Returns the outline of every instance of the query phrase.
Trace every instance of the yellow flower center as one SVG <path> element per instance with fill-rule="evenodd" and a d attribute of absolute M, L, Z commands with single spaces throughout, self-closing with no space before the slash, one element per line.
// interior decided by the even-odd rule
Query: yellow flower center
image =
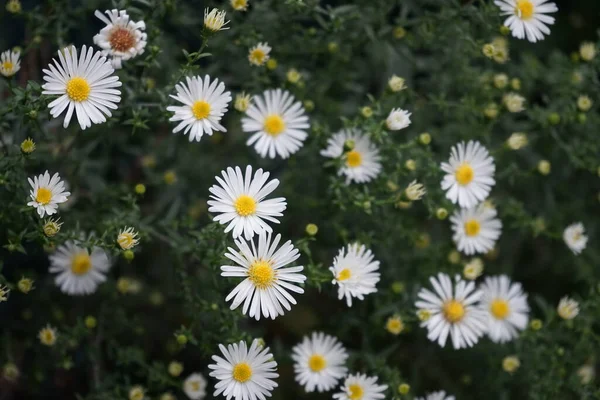
<path fill-rule="evenodd" d="M 70 99 L 77 102 L 81 102 L 87 100 L 90 94 L 91 88 L 87 80 L 81 77 L 74 77 L 68 81 L 66 89 L 67 94 Z"/>
<path fill-rule="evenodd" d="M 240 216 L 248 216 L 254 214 L 256 211 L 256 201 L 251 197 L 247 195 L 240 195 L 234 204 L 236 211 Z"/>
<path fill-rule="evenodd" d="M 491 302 L 490 309 L 490 311 L 495 318 L 498 319 L 505 319 L 508 315 L 510 311 L 510 308 L 508 302 L 504 300 L 500 299 L 496 299 Z"/>
<path fill-rule="evenodd" d="M 265 59 L 266 55 L 264 51 L 258 48 L 251 51 L 249 58 L 251 62 L 258 65 L 262 65 L 265 61 Z"/>
<path fill-rule="evenodd" d="M 2 68 L 7 71 L 12 71 L 13 67 L 13 63 L 9 61 L 5 61 L 2 65 Z"/>
<path fill-rule="evenodd" d="M 443 306 L 443 313 L 445 317 L 449 322 L 454 323 L 461 321 L 464 317 L 465 313 L 465 309 L 462 303 L 455 300 L 451 300 L 446 302 Z"/>
<path fill-rule="evenodd" d="M 277 136 L 282 133 L 286 129 L 286 125 L 282 117 L 276 114 L 271 115 L 267 116 L 264 122 L 264 131 L 268 134 L 272 136 Z"/>
<path fill-rule="evenodd" d="M 476 220 L 475 219 L 471 219 L 471 220 L 466 221 L 464 225 L 464 229 L 467 236 L 476 236 L 480 231 L 481 227 L 480 223 Z"/>
<path fill-rule="evenodd" d="M 349 399 L 354 400 L 358 400 L 362 399 L 364 393 L 363 389 L 360 385 L 356 384 L 350 384 L 348 390 L 349 388 Z"/>
<path fill-rule="evenodd" d="M 50 329 L 44 329 L 42 332 L 41 336 L 41 340 L 43 344 L 50 345 L 54 343 L 55 341 L 55 337 L 54 332 Z"/>
<path fill-rule="evenodd" d="M 352 168 L 360 166 L 362 163 L 362 158 L 361 154 L 357 151 L 353 150 L 346 153 L 346 164 L 347 166 Z"/>
<path fill-rule="evenodd" d="M 120 234 L 117 241 L 120 246 L 124 249 L 128 249 L 133 246 L 134 239 L 132 234 L 130 233 L 125 232 L 121 234 Z"/>
<path fill-rule="evenodd" d="M 474 172 L 472 168 L 469 164 L 462 164 L 462 165 L 458 167 L 455 173 L 455 177 L 458 183 L 463 186 L 468 184 L 473 180 L 474 176 Z"/>
<path fill-rule="evenodd" d="M 401 318 L 391 318 L 387 321 L 386 328 L 389 332 L 393 334 L 398 334 L 402 331 L 404 327 L 403 322 L 399 319 Z"/>
<path fill-rule="evenodd" d="M 249 364 L 245 363 L 246 362 L 242 362 L 235 365 L 232 373 L 234 381 L 235 380 L 238 382 L 242 383 L 246 382 L 251 379 L 252 375 L 252 369 Z"/>
<path fill-rule="evenodd" d="M 188 385 L 192 392 L 193 391 L 199 391 L 200 389 L 200 382 L 198 381 L 190 381 Z"/>
<path fill-rule="evenodd" d="M 350 269 L 346 268 L 342 270 L 341 270 L 338 275 L 337 278 L 338 281 L 343 281 L 349 279 L 351 276 L 352 275 Z"/>
<path fill-rule="evenodd" d="M 516 6 L 515 12 L 521 19 L 526 20 L 531 19 L 534 13 L 534 5 L 532 1 L 530 0 L 518 0 Z"/>
<path fill-rule="evenodd" d="M 201 120 L 206 118 L 209 116 L 211 109 L 210 105 L 207 101 L 199 100 L 201 101 L 196 101 L 192 106 L 192 112 L 194 116 L 197 120 Z"/>
<path fill-rule="evenodd" d="M 325 359 L 322 355 L 318 354 L 313 354 L 309 359 L 308 364 L 310 369 L 314 372 L 318 372 L 324 369 L 327 365 L 327 363 Z"/>
<path fill-rule="evenodd" d="M 86 252 L 81 252 L 73 256 L 71 264 L 71 270 L 73 274 L 78 275 L 83 275 L 87 273 L 91 269 L 92 265 L 90 255 Z"/>
<path fill-rule="evenodd" d="M 255 286 L 260 289 L 265 289 L 271 286 L 275 278 L 275 270 L 271 266 L 269 262 L 260 260 L 253 263 L 248 271 L 248 276 Z"/>
<path fill-rule="evenodd" d="M 135 46 L 135 38 L 133 34 L 127 29 L 121 28 L 120 27 L 113 30 L 110 35 L 109 40 L 112 49 L 116 51 L 124 52 Z"/>
<path fill-rule="evenodd" d="M 42 188 L 38 188 L 36 196 L 36 202 L 43 205 L 49 204 L 52 198 L 52 193 L 50 189 L 41 187 Z"/>

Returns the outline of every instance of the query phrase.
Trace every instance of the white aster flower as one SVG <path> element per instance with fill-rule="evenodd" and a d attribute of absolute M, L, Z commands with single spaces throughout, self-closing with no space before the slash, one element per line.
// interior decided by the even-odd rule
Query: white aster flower
<path fill-rule="evenodd" d="M 285 198 L 281 197 L 265 200 L 268 195 L 276 189 L 279 184 L 279 179 L 274 179 L 266 183 L 271 173 L 258 169 L 252 178 L 252 166 L 246 166 L 245 176 L 239 167 L 231 168 L 221 172 L 223 178 L 216 176 L 218 184 L 209 188 L 211 200 L 207 202 L 209 206 L 208 212 L 219 213 L 213 220 L 222 224 L 228 224 L 225 230 L 226 233 L 232 231 L 234 239 L 243 234 L 248 241 L 256 233 L 263 231 L 271 232 L 272 228 L 264 220 L 279 224 L 276 218 L 283 216 L 282 212 L 287 208 Z"/>
<path fill-rule="evenodd" d="M 71 193 L 65 190 L 65 185 L 63 181 L 61 181 L 59 174 L 55 173 L 51 179 L 49 174 L 47 170 L 45 173 L 34 177 L 33 180 L 28 178 L 29 183 L 31 186 L 30 195 L 31 201 L 26 204 L 29 206 L 35 207 L 40 217 L 44 217 L 45 214 L 52 215 L 56 213 L 58 209 L 58 204 L 66 202 Z"/>
<path fill-rule="evenodd" d="M 512 283 L 509 277 L 505 275 L 488 277 L 480 287 L 483 295 L 480 301 L 480 308 L 487 314 L 488 324 L 488 335 L 493 342 L 498 343 L 504 343 L 512 340 L 518 337 L 518 331 L 523 330 L 527 327 L 528 320 L 529 308 L 527 301 L 527 295 L 523 291 L 520 283 Z"/>
<path fill-rule="evenodd" d="M 223 357 L 213 355 L 212 358 L 215 363 L 208 366 L 212 371 L 209 375 L 219 381 L 215 386 L 214 397 L 222 393 L 227 399 L 246 400 L 264 399 L 271 396 L 273 389 L 278 386 L 274 380 L 280 375 L 276 372 L 277 363 L 267 348 L 262 347 L 255 339 L 249 349 L 244 341 L 227 346 L 219 345 Z"/>
<path fill-rule="evenodd" d="M 183 384 L 183 390 L 187 397 L 193 400 L 200 400 L 204 398 L 206 394 L 207 381 L 202 374 L 198 373 L 191 373 L 185 380 Z"/>
<path fill-rule="evenodd" d="M 133 227 L 127 227 L 119 231 L 117 238 L 117 242 L 123 250 L 128 250 L 134 247 L 138 244 L 139 240 L 137 238 L 137 233 Z"/>
<path fill-rule="evenodd" d="M 228 105 L 232 98 L 229 91 L 225 92 L 225 85 L 217 79 L 214 79 L 211 84 L 211 79 L 207 74 L 203 80 L 200 76 L 190 77 L 186 77 L 186 83 L 181 82 L 176 85 L 177 95 L 169 95 L 183 105 L 173 106 L 166 107 L 168 111 L 174 112 L 174 115 L 168 120 L 173 121 L 181 121 L 173 130 L 173 134 L 183 130 L 184 135 L 189 133 L 189 141 L 197 140 L 199 142 L 204 133 L 212 135 L 214 131 L 227 132 L 226 128 L 220 124 L 220 120 L 227 111 Z"/>
<path fill-rule="evenodd" d="M 98 52 L 84 45 L 80 53 L 79 60 L 77 50 L 74 46 L 68 47 L 58 52 L 59 61 L 53 59 L 54 64 L 49 64 L 49 69 L 43 69 L 44 77 L 43 94 L 61 96 L 49 103 L 50 114 L 55 118 L 67 110 L 63 125 L 66 129 L 75 111 L 81 130 L 106 121 L 106 116 L 112 116 L 110 109 L 115 110 L 121 99 L 119 89 L 114 89 L 122 85 L 109 61 Z"/>
<path fill-rule="evenodd" d="M 580 254 L 586 247 L 587 245 L 588 238 L 585 234 L 585 230 L 583 224 L 579 222 L 568 226 L 563 233 L 563 239 L 571 251 L 576 255 Z"/>
<path fill-rule="evenodd" d="M 494 159 L 489 154 L 488 150 L 478 142 L 474 141 L 469 141 L 466 145 L 463 141 L 452 147 L 449 162 L 441 164 L 441 168 L 446 174 L 441 183 L 442 190 L 446 190 L 446 198 L 463 208 L 471 208 L 488 197 L 491 187 L 495 185 L 494 175 L 495 171 Z"/>
<path fill-rule="evenodd" d="M 296 285 L 304 283 L 306 278 L 301 272 L 304 266 L 284 267 L 298 259 L 300 255 L 298 251 L 289 240 L 278 248 L 281 237 L 279 233 L 273 240 L 270 232 L 261 231 L 258 235 L 258 247 L 253 241 L 247 242 L 241 238 L 234 241 L 239 251 L 229 247 L 225 256 L 237 265 L 221 267 L 221 276 L 246 278 L 230 292 L 225 301 L 232 300 L 231 309 L 235 309 L 243 303 L 242 313 L 259 320 L 261 316 L 273 319 L 284 313 L 283 307 L 289 311 L 291 307 L 290 303 L 296 305 L 296 300 L 288 292 L 288 290 L 299 294 L 305 293 L 303 289 Z"/>
<path fill-rule="evenodd" d="M 428 328 L 428 340 L 437 341 L 440 346 L 444 347 L 449 334 L 450 335 L 453 347 L 457 349 L 471 347 L 487 332 L 487 314 L 478 308 L 478 303 L 483 293 L 475 288 L 475 282 L 467 282 L 456 276 L 454 286 L 451 279 L 447 274 L 440 273 L 435 277 L 429 277 L 435 293 L 425 288 L 421 289 L 418 294 L 419 299 L 416 303 L 417 308 L 428 313 L 429 317 L 422 322 L 420 326 Z"/>
<path fill-rule="evenodd" d="M 503 102 L 509 112 L 514 113 L 520 112 L 525 110 L 524 104 L 526 99 L 522 96 L 516 93 L 508 93 L 503 96 Z"/>
<path fill-rule="evenodd" d="M 495 244 L 501 233 L 502 225 L 501 221 L 497 217 L 497 212 L 494 208 L 486 207 L 483 204 L 472 208 L 456 210 L 449 220 L 452 221 L 453 239 L 457 246 L 457 249 L 467 255 L 472 255 L 478 253 L 485 253 L 493 249 Z"/>
<path fill-rule="evenodd" d="M 371 400 L 384 399 L 385 397 L 384 393 L 388 387 L 387 385 L 377 385 L 378 377 L 369 377 L 365 374 L 350 374 L 345 380 L 340 392 L 333 395 L 333 399 L 340 400 Z"/>
<path fill-rule="evenodd" d="M 20 69 L 20 52 L 7 50 L 7 51 L 0 53 L 0 74 L 6 77 L 10 77 L 16 74 Z"/>
<path fill-rule="evenodd" d="M 501 15 L 510 15 L 503 24 L 511 29 L 513 37 L 520 39 L 528 38 L 526 39 L 533 43 L 544 39 L 544 35 L 550 35 L 550 30 L 547 25 L 553 25 L 556 19 L 545 14 L 557 12 L 558 9 L 555 3 L 548 3 L 547 0 L 495 0 L 494 2 L 501 10 Z"/>
<path fill-rule="evenodd" d="M 333 266 L 329 268 L 334 277 L 332 284 L 338 284 L 338 299 L 342 300 L 345 296 L 348 307 L 352 307 L 352 298 L 356 296 L 359 300 L 363 300 L 365 295 L 377 292 L 376 284 L 380 281 L 379 265 L 379 261 L 374 260 L 374 254 L 362 244 L 354 243 L 339 250 L 338 254 L 334 259 Z"/>
<path fill-rule="evenodd" d="M 253 145 L 258 154 L 262 157 L 274 158 L 278 155 L 285 159 L 300 149 L 308 135 L 306 130 L 310 128 L 309 120 L 300 101 L 296 101 L 294 97 L 290 92 L 278 89 L 264 91 L 262 96 L 253 96 L 253 102 L 246 112 L 246 116 L 242 120 L 242 131 L 253 133 L 247 142 L 249 146 Z"/>
<path fill-rule="evenodd" d="M 348 356 L 347 352 L 343 345 L 335 337 L 319 332 L 313 332 L 311 337 L 305 336 L 302 342 L 294 347 L 292 357 L 295 363 L 294 368 L 296 375 L 296 381 L 303 386 L 306 392 L 314 392 L 315 388 L 319 392 L 324 392 L 332 389 L 337 385 L 339 380 L 345 376 L 347 372 L 345 365 L 346 360 Z"/>
<path fill-rule="evenodd" d="M 472 258 L 469 262 L 465 264 L 463 271 L 464 278 L 470 280 L 474 280 L 481 276 L 483 272 L 484 266 L 483 261 L 479 258 Z"/>
<path fill-rule="evenodd" d="M 98 247 L 93 247 L 91 255 L 87 248 L 79 247 L 74 241 L 68 241 L 59 247 L 50 257 L 50 265 L 49 272 L 58 274 L 55 278 L 56 285 L 60 287 L 62 292 L 71 295 L 86 295 L 95 292 L 99 284 L 103 283 L 106 279 L 105 275 L 111 267 L 111 263 L 108 254 L 102 249 Z"/>
<path fill-rule="evenodd" d="M 116 69 L 122 68 L 122 62 L 143 54 L 147 43 L 147 34 L 144 32 L 146 27 L 143 21 L 136 22 L 132 21 L 125 10 L 106 10 L 105 13 L 108 17 L 104 16 L 99 10 L 95 11 L 94 15 L 107 25 L 93 38 L 94 43 L 102 49 L 102 55 L 111 57 L 112 66 Z"/>
<path fill-rule="evenodd" d="M 391 110 L 391 111 L 386 120 L 386 125 L 388 129 L 394 131 L 403 129 L 409 126 L 411 123 L 410 117 L 412 114 L 405 110 L 399 108 L 395 108 Z"/>
<path fill-rule="evenodd" d="M 336 133 L 328 140 L 326 148 L 319 153 L 323 156 L 336 159 L 343 156 L 343 165 L 338 171 L 338 175 L 346 175 L 346 184 L 350 184 L 351 182 L 362 183 L 368 182 L 374 179 L 381 171 L 381 159 L 378 148 L 370 141 L 369 136 L 355 128 L 350 129 L 344 129 Z M 350 142 L 354 144 L 353 148 L 349 151 L 345 151 L 345 143 Z"/>
<path fill-rule="evenodd" d="M 418 397 L 414 400 L 455 400 L 455 396 L 447 395 L 445 391 L 438 391 L 436 392 L 429 393 L 424 397 Z"/>
<path fill-rule="evenodd" d="M 566 320 L 571 320 L 575 318 L 579 313 L 580 309 L 579 308 L 579 303 L 576 301 L 566 296 L 560 299 L 557 309 L 557 311 L 560 317 Z"/>
<path fill-rule="evenodd" d="M 230 22 L 225 20 L 226 12 L 215 8 L 209 11 L 209 8 L 205 8 L 204 17 L 203 23 L 205 28 L 214 33 L 219 31 L 229 29 L 229 27 L 224 27 Z"/>
<path fill-rule="evenodd" d="M 272 48 L 265 41 L 264 43 L 260 42 L 249 50 L 248 59 L 251 65 L 256 66 L 261 66 L 265 64 L 269 59 Z"/>

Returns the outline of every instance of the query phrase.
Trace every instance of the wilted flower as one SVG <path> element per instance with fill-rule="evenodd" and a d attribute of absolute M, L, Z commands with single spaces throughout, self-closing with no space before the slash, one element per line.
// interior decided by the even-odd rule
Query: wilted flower
<path fill-rule="evenodd" d="M 511 150 L 518 150 L 528 145 L 528 139 L 526 133 L 516 132 L 511 135 L 507 141 L 507 144 Z"/>
<path fill-rule="evenodd" d="M 414 180 L 408 186 L 405 190 L 405 194 L 408 199 L 412 201 L 416 201 L 421 199 L 426 193 L 426 191 L 423 185 Z"/>
<path fill-rule="evenodd" d="M 579 313 L 579 303 L 576 301 L 566 296 L 561 299 L 557 308 L 558 315 L 562 318 L 566 320 L 570 320 L 575 318 Z"/>
<path fill-rule="evenodd" d="M 209 31 L 213 33 L 223 30 L 229 29 L 229 27 L 224 27 L 230 22 L 225 20 L 226 12 L 215 8 L 209 11 L 209 8 L 206 8 L 204 14 L 204 27 Z"/>
<path fill-rule="evenodd" d="M 396 75 L 393 75 L 388 81 L 388 85 L 391 90 L 391 91 L 396 92 L 402 91 L 402 90 L 406 89 L 405 83 L 404 79 Z"/>

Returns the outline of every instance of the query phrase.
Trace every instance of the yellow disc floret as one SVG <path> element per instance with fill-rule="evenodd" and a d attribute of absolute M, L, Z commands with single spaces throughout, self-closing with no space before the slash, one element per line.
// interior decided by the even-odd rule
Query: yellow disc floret
<path fill-rule="evenodd" d="M 443 312 L 444 316 L 449 322 L 454 323 L 461 321 L 464 317 L 465 313 L 465 309 L 462 303 L 458 301 L 453 299 L 453 300 L 448 301 L 444 304 L 443 308 Z"/>
<path fill-rule="evenodd" d="M 509 315 L 510 311 L 510 307 L 507 301 L 506 301 L 502 299 L 496 299 L 491 302 L 490 309 L 490 311 L 495 318 L 498 319 L 504 319 Z"/>
<path fill-rule="evenodd" d="M 235 208 L 237 213 L 241 216 L 246 216 L 253 215 L 256 211 L 256 201 L 251 197 L 247 195 L 240 195 L 234 203 Z"/>
<path fill-rule="evenodd" d="M 353 150 L 346 153 L 346 165 L 349 167 L 354 168 L 360 166 L 362 163 L 362 158 L 361 153 L 355 150 Z"/>
<path fill-rule="evenodd" d="M 266 117 L 264 123 L 264 131 L 268 134 L 272 136 L 277 136 L 282 133 L 286 129 L 286 125 L 282 117 L 276 114 L 273 114 Z"/>
<path fill-rule="evenodd" d="M 66 89 L 66 93 L 71 100 L 77 102 L 82 102 L 88 99 L 91 91 L 91 88 L 87 80 L 81 77 L 74 77 L 68 81 Z"/>
<path fill-rule="evenodd" d="M 468 236 L 476 236 L 480 231 L 481 227 L 480 222 L 474 219 L 470 220 L 466 221 L 464 225 L 465 234 Z"/>
<path fill-rule="evenodd" d="M 346 268 L 342 270 L 341 270 L 338 275 L 337 278 L 338 281 L 343 281 L 349 279 L 351 276 L 352 275 L 350 269 Z"/>
<path fill-rule="evenodd" d="M 455 174 L 456 181 L 461 185 L 463 185 L 463 186 L 468 184 L 473 180 L 474 176 L 474 172 L 472 168 L 469 164 L 463 164 L 457 168 Z"/>
<path fill-rule="evenodd" d="M 209 116 L 211 109 L 210 105 L 207 101 L 199 100 L 201 101 L 196 101 L 192 106 L 192 112 L 194 116 L 197 120 L 201 120 L 206 118 Z"/>
<path fill-rule="evenodd" d="M 249 364 L 245 363 L 246 362 L 242 362 L 235 365 L 232 372 L 233 379 L 237 381 L 238 382 L 242 383 L 246 382 L 251 379 L 252 375 L 252 369 Z"/>
<path fill-rule="evenodd" d="M 269 262 L 260 260 L 252 264 L 248 271 L 248 277 L 257 288 L 261 289 L 265 289 L 271 286 L 275 278 L 275 271 Z"/>
<path fill-rule="evenodd" d="M 531 19 L 534 13 L 534 5 L 532 1 L 530 0 L 517 0 L 515 12 L 521 19 L 526 20 Z"/>
<path fill-rule="evenodd" d="M 52 198 L 52 194 L 51 190 L 47 188 L 41 187 L 42 188 L 38 188 L 36 195 L 36 202 L 40 204 L 45 205 L 49 204 Z"/>
<path fill-rule="evenodd" d="M 73 257 L 71 261 L 71 270 L 73 274 L 78 275 L 82 275 L 87 273 L 91 269 L 92 265 L 91 258 L 87 252 L 80 252 Z"/>
<path fill-rule="evenodd" d="M 314 372 L 318 372 L 326 368 L 327 364 L 326 360 L 325 359 L 322 355 L 318 354 L 314 354 L 309 358 L 308 362 L 309 368 Z"/>

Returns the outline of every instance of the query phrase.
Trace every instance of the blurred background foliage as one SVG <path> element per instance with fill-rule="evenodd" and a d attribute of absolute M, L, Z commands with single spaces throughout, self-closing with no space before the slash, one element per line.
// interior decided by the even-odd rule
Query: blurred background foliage
<path fill-rule="evenodd" d="M 15 16 L 0 8 L 0 51 L 17 45 L 24 50 L 22 68 L 12 89 L 0 80 L 0 131 L 4 151 L 0 160 L 0 227 L 2 282 L 14 288 L 8 301 L 0 304 L 0 364 L 14 363 L 21 372 L 18 380 L 0 380 L 0 399 L 60 398 L 97 400 L 124 399 L 131 385 L 143 385 L 153 399 L 170 390 L 182 399 L 181 379 L 194 371 L 208 372 L 206 367 L 218 344 L 261 336 L 272 347 L 281 375 L 274 399 L 327 399 L 331 394 L 306 394 L 294 381 L 290 350 L 305 335 L 316 329 L 340 337 L 351 353 L 349 369 L 376 374 L 391 386 L 386 398 L 402 398 L 395 389 L 402 382 L 412 385 L 408 397 L 441 388 L 461 399 L 600 398 L 598 379 L 583 386 L 576 371 L 583 365 L 598 366 L 600 300 L 598 235 L 600 90 L 597 59 L 588 64 L 574 58 L 582 41 L 597 42 L 600 2 L 593 0 L 556 1 L 560 10 L 551 35 L 538 45 L 509 38 L 510 62 L 501 65 L 482 56 L 481 47 L 498 36 L 502 19 L 492 1 L 420 0 L 359 0 L 355 1 L 279 0 L 252 1 L 248 12 L 234 12 L 226 1 L 142 0 L 100 1 L 22 0 L 23 11 Z M 479 139 L 495 156 L 497 184 L 491 195 L 505 226 L 496 251 L 484 257 L 486 275 L 505 273 L 525 286 L 534 317 L 543 321 L 542 330 L 526 330 L 518 341 L 500 346 L 484 339 L 472 349 L 456 351 L 429 342 L 414 315 L 413 305 L 418 288 L 437 271 L 460 274 L 467 258 L 455 259 L 449 222 L 436 219 L 437 208 L 453 209 L 440 189 L 439 163 L 447 159 L 452 144 L 467 139 Z M 219 276 L 225 249 L 232 241 L 206 212 L 207 191 L 222 168 L 249 164 L 267 169 L 282 182 L 276 193 L 287 198 L 288 208 L 277 231 L 300 247 L 308 279 L 307 289 L 291 312 L 276 320 L 255 322 L 229 309 L 223 299 L 235 283 Z M 69 44 L 88 45 L 103 24 L 92 15 L 95 9 L 120 8 L 147 24 L 148 44 L 144 55 L 127 63 L 119 75 L 124 84 L 121 106 L 110 121 L 82 132 L 74 124 L 65 131 L 61 120 L 51 120 L 38 87 L 44 69 L 58 49 Z M 229 91 L 257 94 L 268 88 L 285 87 L 306 105 L 311 119 L 311 134 L 302 150 L 288 160 L 263 160 L 246 144 L 239 113 L 231 107 L 223 122 L 229 131 L 188 144 L 187 137 L 172 134 L 166 110 L 175 83 L 186 74 L 209 74 L 224 81 Z M 83 232 L 94 232 L 99 243 L 116 257 L 109 279 L 94 295 L 74 299 L 59 292 L 48 272 L 47 254 L 58 244 Z M 330 134 L 347 125 L 368 131 L 384 155 L 384 173 L 371 184 L 346 186 L 319 154 Z M 369 245 L 383 266 L 379 292 L 349 308 L 338 299 L 327 270 L 339 248 L 353 239 Z M 40 219 L 25 205 L 28 193 L 26 178 L 48 169 L 64 175 L 73 194 L 67 209 L 61 209 L 62 231 L 52 239 L 43 236 Z M 502 110 L 496 119 L 485 118 L 483 108 L 513 89 L 494 87 L 490 78 L 498 72 L 520 80 L 528 111 L 515 115 Z M 226 9 L 230 28 L 209 39 L 206 56 L 192 65 L 181 51 L 196 52 L 202 42 L 202 19 L 205 6 Z M 561 240 L 564 226 L 581 219 L 591 239 L 583 254 L 575 258 Z M 142 235 L 133 260 L 126 260 L 114 242 L 119 228 L 133 225 Z M 251 67 L 247 61 L 247 50 L 259 41 L 268 41 L 278 65 L 273 69 Z M 569 293 L 582 301 L 582 314 L 570 324 L 557 320 L 554 310 L 559 298 Z M 388 133 L 381 122 L 393 106 L 413 111 L 413 125 L 400 132 Z M 396 206 L 402 189 L 416 178 L 429 190 L 423 202 L 406 209 Z M 52 349 L 40 345 L 36 334 L 47 322 L 59 328 L 59 341 Z M 399 313 L 408 327 L 399 337 L 384 330 L 387 317 Z M 527 132 L 530 145 L 517 152 L 504 144 L 512 132 Z M 409 89 L 392 95 L 385 87 L 392 73 L 404 77 Z M 512 375 L 502 371 L 502 358 L 513 353 L 521 359 L 521 368 Z M 576 107 L 576 98 L 585 93 L 597 103 L 583 118 Z M 31 157 L 22 157 L 17 146 L 28 136 L 38 145 Z M 35 279 L 35 289 L 25 296 L 14 285 L 23 276 Z M 174 359 L 184 363 L 182 377 L 169 376 L 166 365 Z M 543 177 L 535 167 L 542 158 L 551 162 L 552 174 Z M 303 77 L 294 85 L 285 76 L 294 67 Z M 305 233 L 307 223 L 317 224 L 320 230 L 314 238 Z M 431 134 L 430 145 L 418 141 L 423 131 Z M 368 119 L 359 110 L 367 105 L 374 112 Z M 407 160 L 414 160 L 416 168 L 407 168 Z M 85 325 L 91 315 L 97 326 Z"/>

